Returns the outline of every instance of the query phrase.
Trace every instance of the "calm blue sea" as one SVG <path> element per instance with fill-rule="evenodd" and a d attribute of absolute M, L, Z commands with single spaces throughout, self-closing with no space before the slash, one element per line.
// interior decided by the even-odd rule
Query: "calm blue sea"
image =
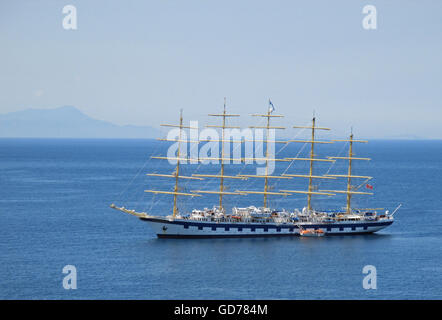
<path fill-rule="evenodd" d="M 403 204 L 393 225 L 374 235 L 313 238 L 220 239 L 182 240 L 157 239 L 147 225 L 136 218 L 108 208 L 111 202 L 155 214 L 170 215 L 171 201 L 169 196 L 152 196 L 142 190 L 171 188 L 169 179 L 146 177 L 147 172 L 173 172 L 173 167 L 164 161 L 148 160 L 149 155 L 167 152 L 167 146 L 147 140 L 0 139 L 0 299 L 442 299 L 442 141 L 374 141 L 356 147 L 357 156 L 371 156 L 372 161 L 354 166 L 359 175 L 373 175 L 374 196 L 355 198 L 355 206 L 394 209 L 399 203 Z M 271 206 L 288 209 L 305 206 L 305 195 L 283 198 L 270 198 Z M 64 265 L 74 265 L 77 269 L 77 290 L 65 290 L 62 285 Z M 215 195 L 201 198 L 180 201 L 180 210 L 208 207 L 217 202 Z M 361 271 L 366 264 L 377 268 L 377 290 L 365 290 L 362 285 L 364 275 Z M 315 198 L 314 205 L 321 208 L 339 208 L 346 204 L 344 197 Z M 262 197 L 226 197 L 226 205 L 262 205 Z M 229 182 L 231 190 L 260 188 L 263 181 L 254 179 L 244 182 Z M 306 188 L 304 179 L 281 181 L 273 188 Z M 220 167 L 184 165 L 183 174 L 195 172 L 216 172 Z M 317 165 L 318 173 L 345 173 L 345 166 L 337 163 L 333 168 Z M 254 173 L 254 166 L 232 165 L 227 170 L 232 173 Z M 297 154 L 300 146 L 290 146 L 280 152 L 279 157 Z M 201 181 L 194 188 L 212 189 L 217 187 L 216 181 Z M 322 149 L 331 155 L 342 154 L 342 144 Z M 288 169 L 292 172 L 305 172 L 307 164 L 300 163 Z M 326 188 L 345 187 L 345 181 L 336 181 Z M 287 164 L 280 164 L 274 173 L 281 173 Z M 186 181 L 182 190 L 194 189 Z"/>

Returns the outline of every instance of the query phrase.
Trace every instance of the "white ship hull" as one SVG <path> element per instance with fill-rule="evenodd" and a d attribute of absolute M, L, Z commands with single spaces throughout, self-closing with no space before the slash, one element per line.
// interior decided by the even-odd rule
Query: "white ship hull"
<path fill-rule="evenodd" d="M 378 231 L 392 224 L 394 219 L 386 219 L 378 221 L 347 221 L 328 223 L 311 223 L 313 222 L 292 224 L 286 223 L 281 224 L 269 223 L 225 222 L 203 221 L 183 219 L 169 220 L 167 218 L 155 217 L 139 218 L 148 223 L 159 238 L 225 238 L 248 237 L 287 236 L 300 236 L 299 224 L 304 230 L 313 229 L 321 229 L 328 235 L 358 234 L 371 233 Z"/>

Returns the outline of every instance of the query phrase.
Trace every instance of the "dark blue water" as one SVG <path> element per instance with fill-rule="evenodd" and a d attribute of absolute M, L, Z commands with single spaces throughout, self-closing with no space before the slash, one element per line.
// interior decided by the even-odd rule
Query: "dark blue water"
<path fill-rule="evenodd" d="M 145 177 L 146 172 L 173 172 L 173 167 L 162 161 L 146 161 L 149 155 L 165 152 L 166 148 L 154 141 L 140 140 L 51 140 L 1 139 L 0 145 L 0 299 L 116 299 L 411 299 L 442 299 L 442 196 L 442 141 L 373 141 L 356 149 L 357 156 L 370 156 L 374 161 L 357 165 L 358 175 L 373 175 L 374 196 L 355 198 L 355 206 L 393 208 L 402 203 L 394 224 L 374 235 L 313 238 L 297 238 L 176 240 L 157 239 L 146 224 L 136 218 L 108 208 L 111 202 L 156 214 L 170 214 L 171 197 L 146 194 L 142 190 L 171 187 L 167 179 Z M 65 290 L 62 285 L 64 265 L 75 265 L 78 273 L 78 290 Z M 271 198 L 270 205 L 287 209 L 305 206 L 305 197 L 301 195 L 279 199 Z M 377 270 L 377 290 L 365 290 L 362 286 L 364 265 L 374 265 Z M 213 205 L 218 200 L 215 196 L 180 201 L 180 210 Z M 250 197 L 226 197 L 226 206 L 262 204 L 262 196 Z M 346 204 L 343 196 L 330 199 L 320 197 L 313 202 L 316 207 L 340 207 Z M 262 181 L 228 182 L 231 189 L 260 189 Z M 305 180 L 280 182 L 274 188 L 305 188 Z M 253 173 L 255 168 L 238 165 L 228 169 L 232 173 Z M 212 189 L 217 187 L 216 182 L 204 181 L 198 188 Z M 192 174 L 197 165 L 182 166 L 184 174 Z M 332 173 L 344 173 L 345 167 L 337 164 Z M 306 164 L 297 164 L 292 172 L 306 170 Z M 287 156 L 296 151 L 288 147 L 279 156 Z M 326 152 L 339 152 L 342 147 L 334 146 Z M 210 168 L 201 166 L 198 171 L 208 172 Z M 318 164 L 318 171 L 328 169 Z M 186 191 L 194 188 L 185 184 Z M 275 173 L 285 169 L 279 166 Z"/>

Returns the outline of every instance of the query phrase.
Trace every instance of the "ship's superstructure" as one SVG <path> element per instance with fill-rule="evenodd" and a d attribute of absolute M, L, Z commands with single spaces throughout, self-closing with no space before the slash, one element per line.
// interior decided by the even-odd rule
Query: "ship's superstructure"
<path fill-rule="evenodd" d="M 392 224 L 394 220 L 393 216 L 397 209 L 391 214 L 387 211 L 378 214 L 379 209 L 355 209 L 351 207 L 352 195 L 368 195 L 373 193 L 358 191 L 361 186 L 351 185 L 357 178 L 367 181 L 373 177 L 354 175 L 352 168 L 353 161 L 371 159 L 356 157 L 353 151 L 353 144 L 359 142 L 364 143 L 368 141 L 353 139 L 353 132 L 348 139 L 325 141 L 316 139 L 316 130 L 331 130 L 328 128 L 316 126 L 316 117 L 312 119 L 311 126 L 294 126 L 293 128 L 311 130 L 311 140 L 295 140 L 277 141 L 270 139 L 272 130 L 286 129 L 284 127 L 271 125 L 271 120 L 284 117 L 274 114 L 274 106 L 269 100 L 269 108 L 266 114 L 255 114 L 251 116 L 264 118 L 266 125 L 249 127 L 253 129 L 265 129 L 266 135 L 262 142 L 265 149 L 264 158 L 244 157 L 236 160 L 226 156 L 224 143 L 229 141 L 225 136 L 226 129 L 240 129 L 237 127 L 228 125 L 227 120 L 232 117 L 239 117 L 239 115 L 227 113 L 225 99 L 222 113 L 208 115 L 222 119 L 222 125 L 209 125 L 205 127 L 221 129 L 221 136 L 219 140 L 210 140 L 210 142 L 221 142 L 221 151 L 219 157 L 206 158 L 202 157 L 193 158 L 181 153 L 181 142 L 198 144 L 204 140 L 183 140 L 183 129 L 197 129 L 184 125 L 181 110 L 179 124 L 167 124 L 162 126 L 178 128 L 179 132 L 176 139 L 159 139 L 177 143 L 176 157 L 152 156 L 151 159 L 174 161 L 175 168 L 172 174 L 148 173 L 149 176 L 168 178 L 174 180 L 173 191 L 153 189 L 144 190 L 149 193 L 169 195 L 173 197 L 173 205 L 171 214 L 138 212 L 111 204 L 112 208 L 137 216 L 151 226 L 159 238 L 255 237 L 272 236 L 317 236 L 337 234 L 354 234 L 375 232 Z M 270 143 L 303 143 L 310 146 L 308 158 L 292 157 L 278 158 L 269 151 Z M 218 204 L 211 208 L 195 209 L 188 213 L 180 212 L 177 207 L 180 197 L 199 197 L 210 194 L 219 196 Z M 258 160 L 265 162 L 264 174 L 242 174 L 232 175 L 226 174 L 225 167 L 226 162 L 235 160 L 243 163 Z M 280 210 L 268 207 L 268 197 L 289 197 L 299 194 L 307 194 L 307 204 L 303 209 Z M 220 164 L 220 174 L 195 173 L 187 176 L 180 173 L 180 162 L 199 163 L 206 160 L 218 160 Z M 341 210 L 319 210 L 312 205 L 312 197 L 317 195 L 331 197 L 339 194 L 346 194 L 346 207 Z M 224 203 L 224 196 L 247 196 L 250 195 L 263 195 L 263 206 L 233 207 L 231 213 L 227 213 Z M 272 174 L 269 169 L 269 164 L 273 162 L 285 162 L 290 165 L 298 160 L 309 163 L 309 174 L 294 173 Z M 334 156 L 319 158 L 315 153 L 316 145 L 333 143 L 347 142 L 350 148 L 346 157 Z M 180 180 L 202 180 L 204 179 L 219 179 L 219 190 L 180 190 Z M 269 186 L 269 181 L 277 179 L 298 179 L 308 179 L 308 190 L 296 190 L 288 188 L 273 191 Z M 348 161 L 347 174 L 315 174 L 315 162 L 332 163 L 341 160 Z M 227 179 L 241 180 L 260 179 L 264 181 L 263 190 L 228 190 L 225 183 Z M 336 180 L 342 178 L 347 179 L 347 186 L 345 190 L 318 189 L 314 184 L 314 180 Z M 236 141 L 242 143 L 246 141 Z"/>

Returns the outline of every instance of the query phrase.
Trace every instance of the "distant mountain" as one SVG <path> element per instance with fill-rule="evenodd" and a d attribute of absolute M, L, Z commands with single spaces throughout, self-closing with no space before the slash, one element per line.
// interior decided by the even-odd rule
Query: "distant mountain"
<path fill-rule="evenodd" d="M 60 138 L 156 138 L 160 136 L 160 131 L 154 128 L 145 126 L 136 126 L 128 125 L 122 126 L 91 118 L 72 106 L 65 106 L 53 109 L 29 109 L 21 111 L 4 114 L 0 114 L 0 137 Z"/>

